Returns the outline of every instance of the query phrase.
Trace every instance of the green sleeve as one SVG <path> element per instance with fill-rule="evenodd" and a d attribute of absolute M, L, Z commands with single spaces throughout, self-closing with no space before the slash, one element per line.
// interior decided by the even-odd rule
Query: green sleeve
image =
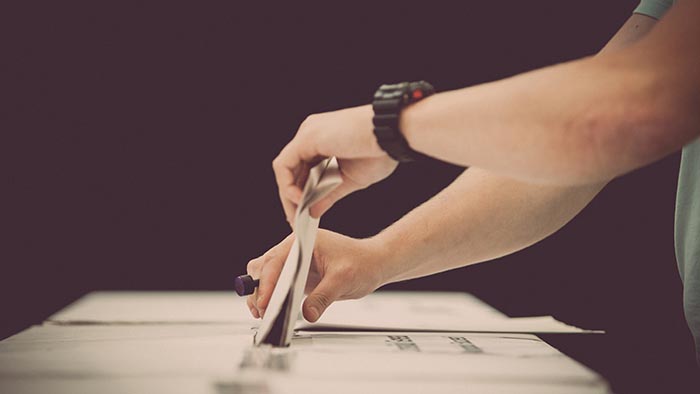
<path fill-rule="evenodd" d="M 641 0 L 641 1 L 637 8 L 632 12 L 645 15 L 656 19 L 660 19 L 664 14 L 673 4 L 673 0 Z"/>

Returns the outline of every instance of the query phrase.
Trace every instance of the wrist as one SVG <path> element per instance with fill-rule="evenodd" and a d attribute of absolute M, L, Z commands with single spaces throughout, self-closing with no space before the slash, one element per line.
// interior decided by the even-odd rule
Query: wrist
<path fill-rule="evenodd" d="M 392 258 L 387 251 L 388 250 L 387 246 L 380 236 L 376 235 L 369 238 L 363 239 L 371 258 L 367 259 L 371 270 L 375 276 L 373 278 L 377 288 L 393 282 L 393 275 L 390 269 L 390 259 Z"/>
<path fill-rule="evenodd" d="M 368 104 L 357 108 L 360 113 L 359 119 L 361 119 L 360 129 L 363 130 L 363 135 L 366 141 L 367 150 L 369 153 L 368 157 L 390 157 L 381 147 L 378 142 L 374 132 L 374 126 L 373 121 L 374 111 L 372 105 Z"/>
<path fill-rule="evenodd" d="M 425 135 L 424 131 L 431 129 L 425 122 L 426 117 L 425 113 L 430 109 L 431 103 L 435 99 L 435 95 L 412 104 L 404 109 L 399 119 L 399 127 L 410 148 L 417 152 L 424 153 L 421 138 Z"/>
<path fill-rule="evenodd" d="M 409 256 L 404 255 L 405 248 L 401 238 L 397 238 L 388 231 L 384 231 L 372 237 L 365 240 L 371 251 L 373 263 L 376 268 L 378 282 L 380 287 L 391 283 L 398 282 L 405 279 L 407 266 Z"/>

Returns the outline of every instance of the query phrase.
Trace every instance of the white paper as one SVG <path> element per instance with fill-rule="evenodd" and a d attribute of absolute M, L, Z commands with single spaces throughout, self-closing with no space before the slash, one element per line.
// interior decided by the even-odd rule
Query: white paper
<path fill-rule="evenodd" d="M 49 322 L 65 324 L 108 324 L 171 323 L 241 323 L 250 324 L 254 321 L 246 305 L 245 298 L 239 297 L 234 291 L 177 292 L 157 291 L 102 291 L 90 293 L 48 318 Z"/>
<path fill-rule="evenodd" d="M 547 333 L 596 333 L 601 331 L 584 330 L 561 322 L 549 316 L 509 318 L 472 296 L 465 293 L 449 293 L 415 292 L 405 293 L 379 292 L 358 300 L 340 301 L 331 305 L 316 324 L 300 320 L 297 324 L 296 329 L 332 330 L 373 330 L 396 331 L 437 331 L 482 332 Z"/>
<path fill-rule="evenodd" d="M 294 241 L 277 282 L 258 332 L 255 337 L 255 345 L 266 344 L 272 344 L 276 346 L 285 346 L 289 344 L 301 305 L 312 256 L 319 220 L 311 217 L 309 213 L 309 207 L 325 196 L 342 182 L 337 161 L 334 157 L 325 160 L 311 169 L 302 194 L 301 202 L 297 208 L 294 225 Z M 275 325 L 281 325 L 281 333 L 272 332 Z"/>

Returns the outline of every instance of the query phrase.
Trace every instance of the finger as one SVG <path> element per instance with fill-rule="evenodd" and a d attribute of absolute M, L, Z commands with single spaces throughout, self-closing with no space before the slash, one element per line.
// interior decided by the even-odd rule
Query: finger
<path fill-rule="evenodd" d="M 254 278 L 258 278 L 260 273 L 262 262 L 262 258 L 257 258 L 250 261 L 247 266 L 247 274 Z M 246 302 L 254 317 L 259 318 L 260 316 L 256 303 L 257 297 L 257 289 L 252 294 L 248 296 Z"/>
<path fill-rule="evenodd" d="M 323 266 L 324 264 L 324 256 L 328 256 L 325 249 L 329 243 L 327 240 L 328 230 L 320 229 L 319 227 L 317 234 L 311 260 L 311 264 L 304 289 L 304 294 L 307 295 L 311 294 L 321 281 L 323 279 L 323 275 L 326 270 Z M 332 248 L 333 243 L 330 243 Z"/>
<path fill-rule="evenodd" d="M 293 228 L 295 216 L 297 205 L 291 202 L 291 200 L 287 199 L 279 192 L 279 197 L 281 202 L 285 217 L 286 220 L 289 224 L 291 228 Z"/>
<path fill-rule="evenodd" d="M 254 278 L 257 278 L 258 274 L 259 274 L 262 262 L 262 260 L 260 256 L 249 261 L 246 267 L 247 274 Z"/>
<path fill-rule="evenodd" d="M 265 264 L 261 272 L 260 280 L 260 284 L 257 291 L 256 307 L 260 315 L 264 317 L 265 312 L 270 300 L 283 266 L 283 263 L 286 257 L 273 256 L 274 261 L 271 261 Z"/>
<path fill-rule="evenodd" d="M 289 200 L 293 203 L 298 204 L 302 195 L 302 191 L 296 182 L 298 175 L 299 168 L 303 162 L 302 158 L 299 155 L 297 147 L 296 138 L 284 147 L 277 157 L 273 161 L 273 170 L 281 197 Z"/>
<path fill-rule="evenodd" d="M 318 320 L 331 303 L 338 299 L 340 291 L 338 282 L 326 276 L 305 300 L 302 309 L 304 317 L 310 322 L 314 322 Z"/>
<path fill-rule="evenodd" d="M 288 222 L 292 223 L 296 207 L 300 203 L 303 192 L 302 189 L 305 183 L 308 178 L 310 169 L 315 165 L 319 163 L 323 158 L 317 154 L 311 141 L 302 141 L 302 137 L 298 134 L 290 143 L 285 146 L 277 157 L 273 160 L 273 167 L 280 197 Z"/>
<path fill-rule="evenodd" d="M 255 305 L 253 300 L 253 296 L 248 296 L 246 300 L 246 303 L 252 315 L 256 319 L 260 317 L 260 316 Z"/>
<path fill-rule="evenodd" d="M 256 290 L 256 297 L 255 304 L 260 316 L 264 316 L 264 312 L 268 305 L 282 269 L 290 249 L 293 242 L 293 236 L 290 235 L 263 256 L 263 262 L 259 278 L 260 280 L 258 288 Z"/>

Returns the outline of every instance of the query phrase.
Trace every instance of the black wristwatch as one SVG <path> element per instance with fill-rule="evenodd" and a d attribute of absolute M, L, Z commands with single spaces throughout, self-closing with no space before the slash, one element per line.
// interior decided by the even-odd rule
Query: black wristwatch
<path fill-rule="evenodd" d="M 389 84 L 381 85 L 374 95 L 373 105 L 374 115 L 373 119 L 374 133 L 381 148 L 394 159 L 400 162 L 410 162 L 425 156 L 411 148 L 399 128 L 399 117 L 403 108 L 428 96 L 435 92 L 432 85 L 424 81 L 404 82 L 396 84 Z"/>

